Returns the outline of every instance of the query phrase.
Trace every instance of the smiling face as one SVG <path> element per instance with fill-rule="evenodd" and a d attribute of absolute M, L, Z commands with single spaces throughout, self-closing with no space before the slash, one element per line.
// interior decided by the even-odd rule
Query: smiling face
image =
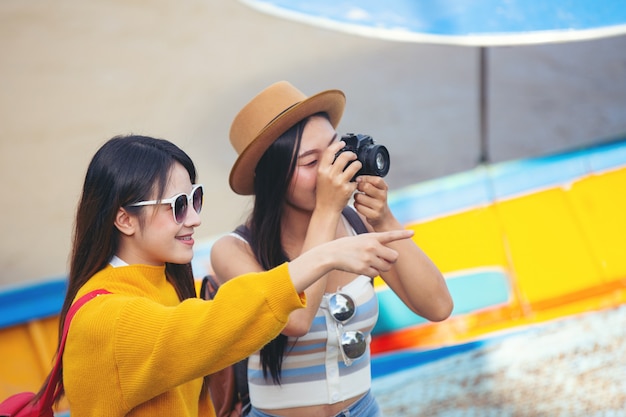
<path fill-rule="evenodd" d="M 301 144 L 297 158 L 297 162 L 294 174 L 291 180 L 288 192 L 286 198 L 288 205 L 302 210 L 311 211 L 315 208 L 316 198 L 316 185 L 320 159 L 323 153 L 328 147 L 332 143 L 336 140 L 336 132 L 327 118 L 320 116 L 313 116 L 308 121 L 303 130 Z"/>
<path fill-rule="evenodd" d="M 131 215 L 121 208 L 116 221 L 116 225 L 120 231 L 122 237 L 117 255 L 124 261 L 131 264 L 163 265 L 164 263 L 185 264 L 190 262 L 193 256 L 193 230 L 201 224 L 199 215 L 191 206 L 187 208 L 187 214 L 182 224 L 177 224 L 174 220 L 171 204 L 145 205 L 138 215 Z M 193 186 L 188 173 L 179 163 L 175 163 L 171 169 L 168 182 L 165 188 L 163 198 L 168 198 L 181 193 L 190 194 Z M 158 199 L 158 196 L 152 196 L 151 199 Z"/>

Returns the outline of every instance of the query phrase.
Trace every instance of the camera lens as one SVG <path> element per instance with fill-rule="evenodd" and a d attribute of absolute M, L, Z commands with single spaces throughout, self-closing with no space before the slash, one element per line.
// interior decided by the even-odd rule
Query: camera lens
<path fill-rule="evenodd" d="M 342 136 L 342 140 L 346 143 L 346 146 L 336 153 L 335 160 L 342 152 L 349 151 L 354 152 L 357 156 L 357 160 L 362 163 L 362 167 L 355 175 L 352 179 L 353 182 L 358 175 L 371 175 L 383 177 L 389 172 L 390 164 L 390 157 L 386 148 L 382 145 L 377 145 L 371 137 L 367 135 L 349 133 Z"/>
<path fill-rule="evenodd" d="M 376 166 L 378 171 L 383 171 L 386 165 L 386 161 L 384 157 L 381 153 L 378 153 L 376 156 Z"/>
<path fill-rule="evenodd" d="M 364 169 L 368 175 L 374 175 L 382 177 L 386 176 L 389 171 L 390 163 L 390 159 L 389 154 L 387 150 L 384 146 L 380 145 L 375 145 L 370 148 L 365 157 L 364 165 Z"/>

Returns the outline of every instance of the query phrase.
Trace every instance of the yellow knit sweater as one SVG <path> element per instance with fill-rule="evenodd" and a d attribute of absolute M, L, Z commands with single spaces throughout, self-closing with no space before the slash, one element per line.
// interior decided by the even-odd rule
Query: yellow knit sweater
<path fill-rule="evenodd" d="M 72 417 L 95 416 L 215 416 L 212 404 L 199 404 L 203 376 L 219 370 L 257 351 L 282 330 L 290 312 L 305 305 L 305 297 L 297 294 L 289 278 L 287 263 L 267 273 L 251 273 L 223 284 L 213 301 L 190 299 L 180 302 L 174 289 L 165 279 L 164 267 L 137 265 L 113 268 L 109 266 L 92 277 L 76 297 L 102 287 L 114 294 L 99 296 L 81 308 L 71 323 L 63 358 L 63 379 Z"/>

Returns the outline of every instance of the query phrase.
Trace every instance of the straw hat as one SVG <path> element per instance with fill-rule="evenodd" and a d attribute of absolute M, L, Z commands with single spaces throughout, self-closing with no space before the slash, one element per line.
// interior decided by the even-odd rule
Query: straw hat
<path fill-rule="evenodd" d="M 254 177 L 257 164 L 261 157 L 273 142 L 290 128 L 302 120 L 314 114 L 321 112 L 326 112 L 333 127 L 336 128 L 342 116 L 345 104 L 345 94 L 339 90 L 327 90 L 308 97 L 288 82 L 280 81 L 266 88 L 255 97 L 237 114 L 232 123 L 230 131 L 230 141 L 235 150 L 239 155 L 231 170 L 229 181 L 231 187 L 237 194 L 250 195 L 254 193 Z"/>

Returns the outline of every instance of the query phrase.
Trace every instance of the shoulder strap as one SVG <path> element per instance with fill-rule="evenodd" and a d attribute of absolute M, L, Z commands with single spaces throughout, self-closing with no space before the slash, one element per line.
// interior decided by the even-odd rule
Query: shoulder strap
<path fill-rule="evenodd" d="M 242 401 L 242 415 L 246 415 L 249 411 L 250 405 L 247 374 L 247 368 L 248 358 L 245 358 L 231 365 L 234 377 L 234 402 Z M 200 293 L 202 298 L 206 300 L 212 300 L 215 296 L 219 288 L 219 284 L 213 275 L 209 274 L 203 277 Z M 245 226 L 241 226 L 238 228 L 245 228 Z"/>
<path fill-rule="evenodd" d="M 350 207 L 351 206 L 346 206 L 342 211 L 342 213 L 348 222 L 357 234 L 363 234 L 369 232 L 363 221 L 354 208 Z M 371 281 L 372 285 L 374 280 L 372 277 Z"/>
<path fill-rule="evenodd" d="M 56 398 L 59 396 L 62 389 L 61 375 L 62 363 L 62 358 L 66 340 L 71 321 L 79 309 L 85 304 L 97 296 L 103 294 L 110 294 L 109 290 L 99 289 L 90 292 L 84 295 L 74 302 L 68 311 L 65 320 L 61 342 L 57 353 L 56 360 L 45 391 L 40 401 L 47 406 L 52 406 Z"/>
<path fill-rule="evenodd" d="M 357 234 L 369 233 L 364 223 L 361 218 L 356 211 L 356 210 L 349 206 L 346 206 L 342 211 L 343 216 L 347 219 L 349 223 Z"/>
<path fill-rule="evenodd" d="M 235 233 L 241 237 L 248 242 L 250 242 L 250 238 L 251 236 L 249 228 L 246 225 L 242 224 L 237 227 L 233 232 L 234 233 Z"/>
<path fill-rule="evenodd" d="M 202 281 L 200 293 L 201 298 L 206 300 L 210 300 L 214 298 L 219 288 L 219 284 L 212 275 L 209 274 L 204 277 Z"/>

